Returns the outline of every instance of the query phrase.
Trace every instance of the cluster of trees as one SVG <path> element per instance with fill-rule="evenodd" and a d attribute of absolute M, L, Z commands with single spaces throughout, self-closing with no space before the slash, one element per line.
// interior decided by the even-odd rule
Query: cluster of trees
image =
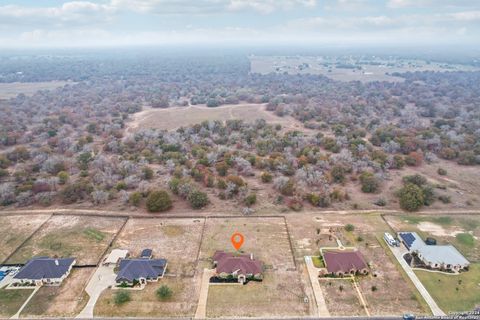
<path fill-rule="evenodd" d="M 479 72 L 455 72 L 445 73 L 423 72 L 400 74 L 406 81 L 399 83 L 377 82 L 337 82 L 319 75 L 249 74 L 248 58 L 239 55 L 159 56 L 148 59 L 127 55 L 123 57 L 69 57 L 56 61 L 43 58 L 22 61 L 23 72 L 19 75 L 19 65 L 6 57 L 0 61 L 2 81 L 73 80 L 79 82 L 50 91 L 40 91 L 30 97 L 21 94 L 10 100 L 0 100 L 0 204 L 24 206 L 35 204 L 48 205 L 57 200 L 67 204 L 86 201 L 101 205 L 116 201 L 126 205 L 143 206 L 154 212 L 169 210 L 176 198 L 183 199 L 196 209 L 203 208 L 211 202 L 208 195 L 250 207 L 256 204 L 256 195 L 247 182 L 253 178 L 276 192 L 275 201 L 299 210 L 305 201 L 322 208 L 350 199 L 345 184 L 354 183 L 364 193 L 378 193 L 391 171 L 436 162 L 440 157 L 464 165 L 480 164 L 480 109 Z M 171 132 L 143 129 L 133 133 L 125 131 L 125 122 L 145 105 L 161 108 L 203 103 L 211 107 L 240 102 L 267 103 L 267 109 L 279 116 L 290 116 L 303 123 L 306 131 L 286 131 L 279 125 L 270 125 L 263 120 L 247 123 L 240 120 L 207 121 Z M 408 180 L 399 192 L 401 206 L 407 210 L 415 210 L 431 201 L 428 185 Z"/>

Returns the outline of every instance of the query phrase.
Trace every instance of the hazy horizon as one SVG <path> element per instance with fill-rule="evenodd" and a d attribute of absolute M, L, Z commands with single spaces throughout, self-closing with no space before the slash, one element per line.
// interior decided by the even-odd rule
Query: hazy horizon
<path fill-rule="evenodd" d="M 389 47 L 444 46 L 477 47 L 480 39 L 480 4 L 473 0 L 448 1 L 418 0 L 382 0 L 378 1 L 356 0 L 332 0 L 328 1 L 312 0 L 200 0 L 196 1 L 148 0 L 59 1 L 55 0 L 40 1 L 24 0 L 14 1 L 0 1 L 0 48 L 52 48 L 183 45 L 246 46 L 292 45 L 305 46 L 356 47 Z"/>

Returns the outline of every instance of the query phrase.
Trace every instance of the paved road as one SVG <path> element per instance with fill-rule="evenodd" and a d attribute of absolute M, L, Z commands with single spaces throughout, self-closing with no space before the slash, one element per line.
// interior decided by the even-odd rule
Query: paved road
<path fill-rule="evenodd" d="M 90 297 L 88 302 L 84 309 L 75 317 L 77 318 L 93 318 L 93 314 L 95 305 L 102 292 L 110 286 L 115 285 L 115 281 L 116 275 L 114 272 L 114 266 L 105 266 L 101 265 L 103 266 L 99 266 L 93 275 L 90 279 L 88 284 L 85 290 Z"/>
<path fill-rule="evenodd" d="M 412 269 L 403 258 L 404 254 L 408 252 L 402 245 L 399 247 L 394 247 L 388 246 L 391 250 L 394 255 L 413 283 L 430 308 L 434 316 L 444 316 L 445 314 L 438 306 L 434 299 L 433 299 L 429 293 L 418 278 Z"/>
<path fill-rule="evenodd" d="M 323 294 L 322 290 L 319 284 L 318 276 L 318 272 L 314 265 L 312 260 L 310 256 L 305 256 L 305 261 L 307 269 L 312 286 L 315 298 L 317 304 L 318 314 L 319 317 L 326 317 L 330 316 Z"/>
<path fill-rule="evenodd" d="M 200 293 L 199 299 L 194 319 L 205 319 L 206 317 L 206 311 L 208 294 L 209 284 L 210 278 L 214 275 L 215 271 L 214 269 L 207 269 L 205 268 L 203 273 L 202 275 Z"/>

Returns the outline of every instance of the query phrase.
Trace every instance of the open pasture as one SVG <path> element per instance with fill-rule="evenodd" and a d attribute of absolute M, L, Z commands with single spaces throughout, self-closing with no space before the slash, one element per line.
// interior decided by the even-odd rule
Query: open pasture
<path fill-rule="evenodd" d="M 112 240 L 125 221 L 123 218 L 116 218 L 64 215 L 55 215 L 50 218 L 23 246 L 19 248 L 7 262 L 10 263 L 24 263 L 33 257 L 37 256 L 62 257 L 75 257 L 78 265 L 96 265 L 99 261 Z"/>

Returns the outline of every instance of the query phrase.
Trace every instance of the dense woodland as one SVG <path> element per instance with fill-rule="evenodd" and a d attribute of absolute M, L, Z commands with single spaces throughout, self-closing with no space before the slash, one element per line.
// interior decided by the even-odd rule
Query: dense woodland
<path fill-rule="evenodd" d="M 10 100 L 0 100 L 0 205 L 17 206 L 88 203 L 103 205 L 115 202 L 130 206 L 146 207 L 149 211 L 163 211 L 175 206 L 175 201 L 186 201 L 195 209 L 207 206 L 212 197 L 241 204 L 246 214 L 254 212 L 256 197 L 246 180 L 254 178 L 263 184 L 269 184 L 276 193 L 275 202 L 297 211 L 308 203 L 313 206 L 328 207 L 337 202 L 347 201 L 350 197 L 343 187 L 347 181 L 359 181 L 362 193 L 379 193 L 391 171 L 435 162 L 440 158 L 466 166 L 480 165 L 480 72 L 421 72 L 400 74 L 405 82 L 340 82 L 318 75 L 250 74 L 249 60 L 244 55 L 160 55 L 115 57 L 87 55 L 82 56 L 0 57 L 0 82 L 66 80 L 76 82 L 51 91 L 40 91 L 29 97 L 22 94 Z M 204 104 L 211 108 L 240 102 L 266 103 L 269 111 L 281 117 L 292 117 L 303 123 L 306 131 L 286 131 L 280 126 L 260 120 L 250 124 L 240 120 L 208 121 L 174 131 L 145 129 L 129 133 L 124 129 L 132 114 L 147 106 L 158 108 Z M 429 185 L 422 176 L 406 176 L 398 191 L 401 208 L 414 211 L 436 200 L 446 202 L 450 199 L 435 196 L 435 186 Z M 386 201 L 379 196 L 376 206 L 384 206 Z"/>

